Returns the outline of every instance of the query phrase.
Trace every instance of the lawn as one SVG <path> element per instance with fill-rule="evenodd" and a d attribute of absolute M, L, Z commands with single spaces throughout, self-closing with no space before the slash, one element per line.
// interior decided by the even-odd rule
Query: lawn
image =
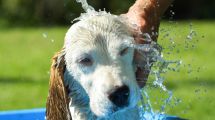
<path fill-rule="evenodd" d="M 215 42 L 215 32 L 213 31 L 215 27 L 215 22 L 209 21 L 192 21 L 192 28 L 190 28 L 190 22 L 186 21 L 180 21 L 176 23 L 164 22 L 161 25 L 159 43 L 164 47 L 164 58 L 171 60 L 182 60 L 182 64 L 179 72 L 173 72 L 171 71 L 163 75 L 166 79 L 165 84 L 169 90 L 173 91 L 173 97 L 169 104 L 167 105 L 165 110 L 168 114 L 172 114 L 193 120 L 210 120 L 215 119 L 215 100 L 214 102 L 215 96 L 213 92 L 215 92 L 215 77 L 214 73 L 215 67 L 214 61 L 215 57 L 215 50 L 214 46 Z M 26 28 L 18 27 L 12 28 L 2 27 L 0 30 L 0 84 L 0 110 L 24 109 L 28 108 L 45 107 L 46 99 L 48 91 L 49 70 L 51 58 L 55 52 L 59 50 L 62 46 L 65 33 L 68 28 L 64 27 L 56 27 L 42 28 L 44 27 Z M 167 96 L 165 92 L 161 92 L 160 88 L 152 87 L 147 87 L 152 104 L 155 110 L 159 110 L 164 100 Z M 191 33 L 193 38 L 192 40 L 186 39 L 192 30 L 196 31 Z M 152 80 L 150 80 L 147 85 L 151 86 Z M 172 54 L 168 54 L 169 51 Z"/>

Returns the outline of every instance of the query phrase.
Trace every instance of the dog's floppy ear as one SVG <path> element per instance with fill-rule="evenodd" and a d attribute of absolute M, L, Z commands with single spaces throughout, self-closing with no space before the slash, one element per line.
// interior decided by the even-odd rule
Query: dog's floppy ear
<path fill-rule="evenodd" d="M 65 54 L 64 49 L 62 50 L 56 54 L 54 56 L 52 60 L 51 72 L 50 73 L 49 92 L 46 105 L 46 119 L 49 120 L 72 120 L 69 109 L 69 100 L 70 102 L 66 88 L 64 85 L 64 79 L 65 63 L 64 56 Z"/>

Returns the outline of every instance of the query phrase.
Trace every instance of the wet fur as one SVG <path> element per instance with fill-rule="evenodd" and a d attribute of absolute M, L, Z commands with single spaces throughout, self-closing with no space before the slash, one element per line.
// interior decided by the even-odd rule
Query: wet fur
<path fill-rule="evenodd" d="M 98 119 L 121 120 L 135 120 L 139 119 L 137 104 L 139 97 L 139 88 L 136 81 L 135 76 L 135 67 L 133 63 L 133 57 L 134 51 L 132 48 L 129 52 L 127 57 L 122 60 L 117 55 L 118 49 L 121 49 L 116 45 L 122 44 L 122 40 L 127 39 L 127 42 L 134 43 L 133 39 L 128 27 L 119 20 L 119 18 L 109 15 L 102 17 L 97 16 L 77 23 L 72 26 L 68 31 L 65 38 L 65 43 L 63 49 L 53 57 L 53 62 L 51 68 L 51 72 L 49 94 L 47 101 L 47 109 L 46 114 L 47 120 L 93 120 Z M 107 108 L 113 106 L 111 102 L 106 98 L 105 93 L 110 90 L 115 86 L 124 84 L 128 85 L 131 91 L 130 103 L 128 107 L 119 110 L 119 111 L 112 113 Z M 85 51 L 92 50 L 92 47 L 96 47 L 93 49 L 97 52 L 101 52 L 103 54 L 97 53 L 101 56 L 98 58 L 101 65 L 97 65 L 100 66 L 91 69 L 87 68 L 82 68 L 80 69 L 73 59 L 77 57 L 80 52 Z M 113 58 L 116 62 L 112 66 Z"/>

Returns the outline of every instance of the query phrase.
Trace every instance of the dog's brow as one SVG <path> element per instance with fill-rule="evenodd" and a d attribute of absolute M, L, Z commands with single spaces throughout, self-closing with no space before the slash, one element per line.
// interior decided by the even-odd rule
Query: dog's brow
<path fill-rule="evenodd" d="M 108 48 L 107 50 L 108 43 L 105 37 L 106 36 L 100 35 L 102 34 L 98 34 L 97 36 L 96 34 L 95 43 L 95 44 L 100 46 L 101 47 L 103 51 L 107 52 Z"/>

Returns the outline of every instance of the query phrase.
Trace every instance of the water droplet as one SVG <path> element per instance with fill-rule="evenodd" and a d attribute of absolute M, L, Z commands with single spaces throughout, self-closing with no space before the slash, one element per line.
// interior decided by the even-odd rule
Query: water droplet
<path fill-rule="evenodd" d="M 45 38 L 47 38 L 48 37 L 47 33 L 44 33 L 41 35 Z"/>
<path fill-rule="evenodd" d="M 54 41 L 54 39 L 51 39 L 52 44 Z"/>

